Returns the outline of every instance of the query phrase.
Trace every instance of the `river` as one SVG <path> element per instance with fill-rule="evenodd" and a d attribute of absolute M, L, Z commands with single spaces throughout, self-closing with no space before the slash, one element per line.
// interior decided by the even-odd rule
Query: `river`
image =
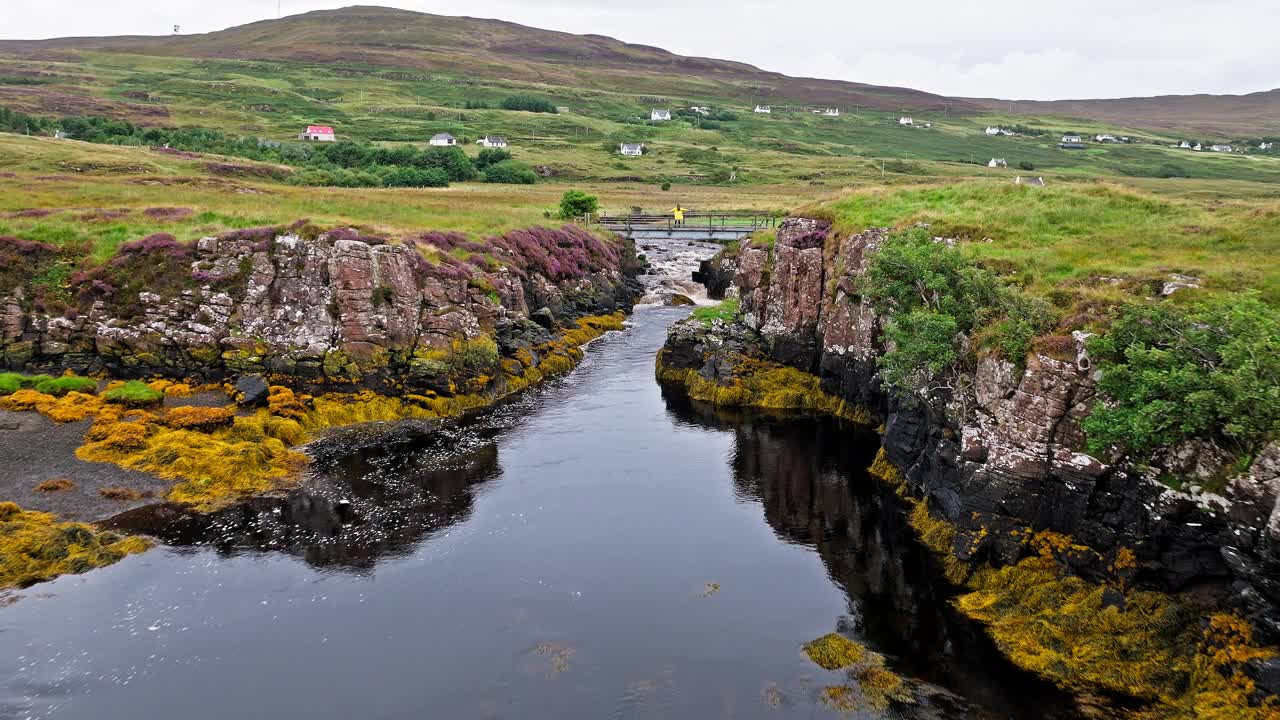
<path fill-rule="evenodd" d="M 639 307 L 625 331 L 598 339 L 577 371 L 438 434 L 397 439 L 318 464 L 300 488 L 282 497 L 261 498 L 213 515 L 190 516 L 161 505 L 121 516 L 118 526 L 155 533 L 163 542 L 155 549 L 103 569 L 35 586 L 0 611 L 0 718 L 137 719 L 307 718 L 313 720 L 440 718 L 809 718 L 842 716 L 825 702 L 824 688 L 851 682 L 812 663 L 800 649 L 805 643 L 837 629 L 885 656 L 891 669 L 909 679 L 917 704 L 861 708 L 863 717 L 1065 718 L 1068 702 L 1002 660 L 979 630 L 955 615 L 935 562 L 915 541 L 895 497 L 865 474 L 878 446 L 875 435 L 829 419 L 772 417 L 714 411 L 658 386 L 652 366 L 668 327 L 688 309 Z M 706 248 L 651 248 L 655 267 L 677 267 L 645 279 L 650 297 L 696 289 L 672 280 Z"/>

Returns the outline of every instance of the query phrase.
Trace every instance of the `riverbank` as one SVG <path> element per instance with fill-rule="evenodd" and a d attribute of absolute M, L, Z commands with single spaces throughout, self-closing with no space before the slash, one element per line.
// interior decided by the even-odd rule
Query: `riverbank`
<path fill-rule="evenodd" d="M 1271 466 L 1264 451 L 1246 476 L 1224 483 L 1229 495 L 1176 491 L 1111 456 L 1101 460 L 1086 453 L 1082 425 L 1097 391 L 1082 332 L 1055 344 L 1034 344 L 1024 360 L 989 352 L 951 367 L 921 354 L 903 362 L 903 352 L 922 352 L 873 301 L 868 276 L 877 253 L 895 237 L 890 231 L 832 232 L 829 221 L 789 220 L 772 244 L 747 244 L 703 268 L 703 277 L 722 286 L 725 274 L 734 278 L 728 292 L 739 305 L 734 311 L 690 319 L 674 326 L 658 359 L 657 375 L 712 403 L 747 404 L 768 397 L 752 391 L 780 367 L 806 377 L 793 387 L 814 387 L 832 399 L 804 405 L 815 410 L 849 406 L 883 424 L 883 452 L 875 468 L 916 505 L 911 520 L 952 581 L 967 589 L 958 607 L 990 625 L 992 634 L 1011 659 L 1077 693 L 1138 698 L 1158 717 L 1269 717 L 1278 703 L 1271 670 L 1280 664 L 1274 651 L 1276 610 L 1265 570 L 1269 549 L 1264 522 L 1275 499 L 1264 491 Z M 888 383 L 920 380 L 934 384 L 920 396 L 892 392 Z M 919 243 L 916 257 L 947 252 L 955 240 L 932 239 Z M 948 352 L 954 328 L 937 343 Z M 946 281 L 935 289 L 939 295 L 956 289 Z"/>

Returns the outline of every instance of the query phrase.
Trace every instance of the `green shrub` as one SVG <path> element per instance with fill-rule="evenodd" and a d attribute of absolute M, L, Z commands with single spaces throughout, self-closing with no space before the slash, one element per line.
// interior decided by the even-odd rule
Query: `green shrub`
<path fill-rule="evenodd" d="M 1109 402 L 1098 403 L 1083 424 L 1092 453 L 1102 454 L 1115 445 L 1141 456 L 1192 438 L 1210 438 L 1248 458 L 1257 453 L 1265 442 L 1280 435 L 1280 313 L 1261 302 L 1255 293 L 1235 294 L 1186 306 L 1134 304 L 1124 307 L 1107 333 L 1091 341 L 1088 349 L 1103 374 L 1097 389 Z"/>
<path fill-rule="evenodd" d="M 672 186 L 671 182 L 663 182 L 660 187 L 662 191 L 670 191 Z"/>
<path fill-rule="evenodd" d="M 1018 288 L 1007 286 L 994 271 L 974 264 L 963 253 L 943 242 L 937 242 L 925 228 L 916 228 L 888 237 L 872 257 L 867 273 L 860 283 L 860 292 L 882 316 L 890 318 L 884 330 L 894 347 L 879 359 L 885 385 L 901 395 L 928 395 L 932 390 L 951 385 L 956 373 L 973 360 L 973 346 L 991 349 L 1021 365 L 1035 337 L 1051 328 L 1055 319 L 1053 309 L 1046 301 L 1026 295 Z"/>
<path fill-rule="evenodd" d="M 488 167 L 483 173 L 483 179 L 485 183 L 529 184 L 535 184 L 538 178 L 537 174 L 528 166 L 523 163 L 513 160 L 504 160 Z"/>
<path fill-rule="evenodd" d="M 559 218 L 569 220 L 598 212 L 599 206 L 598 198 L 578 190 L 569 190 L 563 194 L 559 208 Z"/>
<path fill-rule="evenodd" d="M 102 397 L 109 401 L 122 404 L 132 407 L 143 407 L 158 404 L 163 401 L 164 396 L 162 392 L 153 389 L 146 384 L 138 380 L 131 380 L 121 386 L 104 392 Z"/>
<path fill-rule="evenodd" d="M 65 376 L 42 381 L 34 385 L 34 389 L 42 393 L 55 396 L 62 396 L 72 392 L 91 394 L 96 392 L 98 383 L 94 379 L 76 376 Z"/>
<path fill-rule="evenodd" d="M 476 169 L 482 171 L 491 166 L 509 160 L 513 157 L 510 152 L 499 148 L 485 148 L 480 151 L 477 157 L 473 162 Z"/>
<path fill-rule="evenodd" d="M 506 110 L 557 114 L 555 103 L 545 99 L 526 95 L 516 95 L 505 98 L 501 103 L 501 108 Z"/>

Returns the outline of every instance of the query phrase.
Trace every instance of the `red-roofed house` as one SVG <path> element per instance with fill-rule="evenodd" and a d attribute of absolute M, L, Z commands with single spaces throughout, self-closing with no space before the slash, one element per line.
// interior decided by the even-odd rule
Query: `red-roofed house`
<path fill-rule="evenodd" d="M 320 126 L 312 125 L 307 127 L 306 132 L 299 134 L 299 139 L 305 141 L 330 142 L 336 141 L 336 137 L 333 128 L 329 126 Z"/>

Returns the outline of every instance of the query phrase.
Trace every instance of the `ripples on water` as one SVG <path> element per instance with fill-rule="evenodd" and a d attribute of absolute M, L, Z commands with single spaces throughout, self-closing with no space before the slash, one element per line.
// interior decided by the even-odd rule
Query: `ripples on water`
<path fill-rule="evenodd" d="M 631 329 L 599 340 L 579 371 L 454 429 L 373 449 L 325 465 L 299 490 L 201 517 L 163 507 L 123 516 L 120 524 L 157 532 L 169 545 L 102 570 L 40 585 L 0 613 L 0 718 L 140 718 L 756 718 L 839 716 L 820 702 L 823 686 L 843 681 L 806 660 L 800 645 L 838 627 L 888 656 L 894 670 L 965 697 L 935 689 L 929 702 L 886 717 L 1053 717 L 1063 699 L 1008 667 L 982 638 L 950 611 L 931 558 L 917 547 L 894 499 L 864 475 L 878 444 L 875 437 L 829 420 L 776 418 L 717 412 L 658 389 L 651 366 L 668 324 L 683 311 L 655 308 L 638 311 Z"/>

